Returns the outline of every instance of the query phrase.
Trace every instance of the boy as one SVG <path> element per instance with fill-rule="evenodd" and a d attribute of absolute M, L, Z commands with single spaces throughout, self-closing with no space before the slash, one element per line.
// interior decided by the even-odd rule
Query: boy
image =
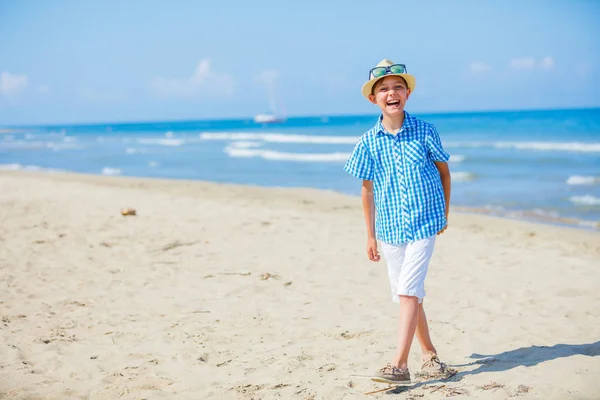
<path fill-rule="evenodd" d="M 447 226 L 451 186 L 450 172 L 447 163 L 449 156 L 443 148 L 436 128 L 432 125 L 414 117 L 404 111 L 405 104 L 415 87 L 415 77 L 406 73 L 405 65 L 383 60 L 369 71 L 369 79 L 362 87 L 363 96 L 381 108 L 381 116 L 373 128 L 361 136 L 344 168 L 348 173 L 362 180 L 362 201 L 367 233 L 367 255 L 370 260 L 376 262 L 381 261 L 376 239 L 381 240 L 381 249 L 387 263 L 393 302 L 400 303 L 400 321 L 397 350 L 392 362 L 378 371 L 373 380 L 390 383 L 411 383 L 407 362 L 410 348 L 415 332 L 422 349 L 423 355 L 422 375 L 443 375 L 447 368 L 439 359 L 431 340 L 422 301 L 425 296 L 424 283 L 428 267 L 434 248 L 436 236 L 444 232 Z"/>

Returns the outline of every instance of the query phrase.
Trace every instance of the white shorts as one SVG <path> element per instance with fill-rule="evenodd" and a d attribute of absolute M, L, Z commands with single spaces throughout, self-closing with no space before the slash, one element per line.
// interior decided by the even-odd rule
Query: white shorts
<path fill-rule="evenodd" d="M 382 252 L 387 263 L 391 290 L 392 294 L 392 301 L 399 304 L 399 295 L 412 296 L 417 297 L 420 304 L 425 296 L 425 280 L 428 270 L 428 266 L 434 250 L 436 235 L 414 242 L 399 244 L 395 244 L 381 243 Z"/>

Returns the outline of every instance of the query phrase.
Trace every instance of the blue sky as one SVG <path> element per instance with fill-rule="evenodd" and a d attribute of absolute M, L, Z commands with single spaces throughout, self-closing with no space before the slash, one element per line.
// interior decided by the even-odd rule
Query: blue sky
<path fill-rule="evenodd" d="M 359 94 L 370 68 L 384 58 L 407 64 L 408 71 L 416 76 L 417 86 L 406 108 L 410 111 L 421 112 L 588 107 L 600 107 L 600 2 L 595 0 L 543 1 L 354 1 L 182 1 L 84 1 L 0 0 L 0 125 L 195 119 L 244 118 L 269 110 L 268 81 L 273 84 L 278 111 L 288 116 L 361 114 L 378 111 Z"/>

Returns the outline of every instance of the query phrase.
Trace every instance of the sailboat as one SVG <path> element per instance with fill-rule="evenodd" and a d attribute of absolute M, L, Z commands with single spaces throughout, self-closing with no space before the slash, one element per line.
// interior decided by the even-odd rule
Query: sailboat
<path fill-rule="evenodd" d="M 263 114 L 259 114 L 255 115 L 254 120 L 257 123 L 273 123 L 282 122 L 283 120 L 272 113 L 261 113 Z"/>
<path fill-rule="evenodd" d="M 270 103 L 270 107 L 271 111 L 266 113 L 260 113 L 254 116 L 254 123 L 266 124 L 271 123 L 280 123 L 286 120 L 284 113 L 278 116 L 275 100 L 274 83 L 274 78 L 267 80 L 268 91 Z"/>

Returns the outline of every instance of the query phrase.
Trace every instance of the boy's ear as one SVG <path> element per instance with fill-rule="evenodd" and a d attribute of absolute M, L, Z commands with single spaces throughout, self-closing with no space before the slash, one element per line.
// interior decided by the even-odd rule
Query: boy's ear
<path fill-rule="evenodd" d="M 371 94 L 369 96 L 369 101 L 374 104 L 377 104 L 376 101 L 375 95 Z"/>
<path fill-rule="evenodd" d="M 412 93 L 410 88 L 407 88 L 407 99 L 410 97 L 411 93 Z"/>

